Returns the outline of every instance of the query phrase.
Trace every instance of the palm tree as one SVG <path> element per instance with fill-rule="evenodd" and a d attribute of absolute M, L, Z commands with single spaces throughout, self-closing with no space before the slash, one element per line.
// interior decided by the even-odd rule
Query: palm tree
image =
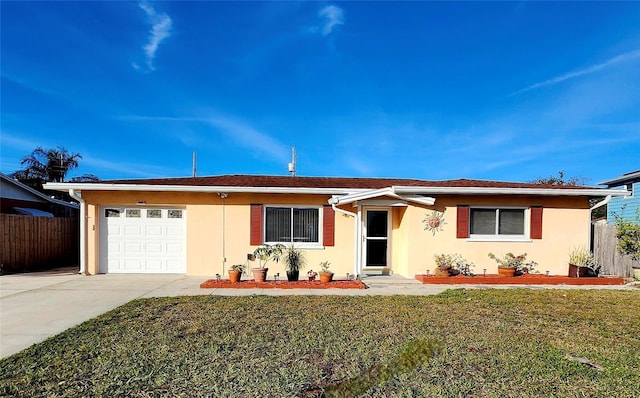
<path fill-rule="evenodd" d="M 46 182 L 63 182 L 68 172 L 78 167 L 78 160 L 83 158 L 79 153 L 70 153 L 63 147 L 59 146 L 54 149 L 44 149 L 38 146 L 33 152 L 22 159 L 21 164 L 24 168 L 11 174 L 12 177 L 29 186 L 42 192 L 42 184 Z M 100 179 L 92 175 L 84 175 L 86 176 L 75 177 L 75 179 L 83 179 L 86 181 L 96 181 Z"/>

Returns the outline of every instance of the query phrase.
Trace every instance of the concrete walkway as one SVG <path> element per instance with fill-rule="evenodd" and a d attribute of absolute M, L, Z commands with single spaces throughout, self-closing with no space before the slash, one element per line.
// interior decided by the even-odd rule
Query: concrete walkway
<path fill-rule="evenodd" d="M 113 274 L 90 276 L 80 276 L 72 270 L 9 275 L 0 277 L 0 357 L 6 357 L 43 340 L 137 298 L 195 295 L 243 296 L 257 294 L 276 296 L 283 295 L 434 295 L 451 288 L 539 288 L 544 289 L 555 288 L 566 289 L 570 288 L 627 289 L 638 290 L 631 287 L 619 286 L 500 286 L 492 287 L 485 285 L 424 285 L 416 280 L 395 276 L 376 276 L 362 279 L 370 288 L 364 290 L 328 289 L 200 289 L 198 285 L 208 278 L 179 275 L 119 275 Z"/>

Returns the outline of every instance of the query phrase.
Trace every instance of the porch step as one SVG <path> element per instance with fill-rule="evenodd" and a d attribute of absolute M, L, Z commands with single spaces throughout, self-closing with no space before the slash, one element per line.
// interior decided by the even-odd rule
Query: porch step
<path fill-rule="evenodd" d="M 388 267 L 363 267 L 362 271 L 362 275 L 366 276 L 383 275 L 392 275 L 391 269 Z"/>
<path fill-rule="evenodd" d="M 371 287 L 376 287 L 380 286 L 382 287 L 390 285 L 422 285 L 421 282 L 413 278 L 406 278 L 402 276 L 398 275 L 362 275 L 361 278 L 362 282 Z"/>

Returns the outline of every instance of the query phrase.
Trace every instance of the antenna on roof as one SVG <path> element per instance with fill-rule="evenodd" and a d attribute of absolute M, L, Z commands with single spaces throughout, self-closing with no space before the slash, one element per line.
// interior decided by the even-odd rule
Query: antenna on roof
<path fill-rule="evenodd" d="M 194 150 L 192 157 L 192 177 L 196 177 L 196 166 L 197 156 L 195 151 Z"/>
<path fill-rule="evenodd" d="M 295 146 L 292 146 L 292 161 L 288 163 L 288 170 L 291 174 L 291 176 L 295 177 L 296 175 L 296 159 L 297 155 L 295 150 Z"/>

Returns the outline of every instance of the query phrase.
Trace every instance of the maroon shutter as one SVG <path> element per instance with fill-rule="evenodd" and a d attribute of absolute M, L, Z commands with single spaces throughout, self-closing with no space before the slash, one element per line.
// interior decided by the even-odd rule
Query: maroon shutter
<path fill-rule="evenodd" d="M 250 213 L 250 245 L 262 245 L 262 204 L 251 204 Z"/>
<path fill-rule="evenodd" d="M 535 207 L 531 207 L 530 212 L 531 210 L 530 229 L 530 239 L 542 239 L 542 219 L 543 209 L 540 205 Z"/>
<path fill-rule="evenodd" d="M 323 209 L 323 246 L 335 246 L 335 211 L 331 206 L 325 205 Z"/>
<path fill-rule="evenodd" d="M 469 205 L 457 205 L 457 231 L 456 238 L 469 238 Z"/>

